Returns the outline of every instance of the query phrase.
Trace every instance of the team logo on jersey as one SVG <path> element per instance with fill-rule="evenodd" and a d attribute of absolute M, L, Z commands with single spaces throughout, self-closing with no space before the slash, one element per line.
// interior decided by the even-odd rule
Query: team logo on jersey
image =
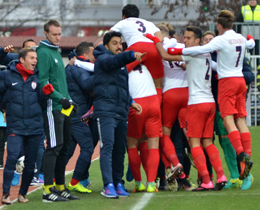
<path fill-rule="evenodd" d="M 54 59 L 55 63 L 58 63 L 58 61 L 55 57 L 55 61 Z"/>
<path fill-rule="evenodd" d="M 36 82 L 32 82 L 31 85 L 32 89 L 36 89 L 37 85 L 37 83 Z"/>

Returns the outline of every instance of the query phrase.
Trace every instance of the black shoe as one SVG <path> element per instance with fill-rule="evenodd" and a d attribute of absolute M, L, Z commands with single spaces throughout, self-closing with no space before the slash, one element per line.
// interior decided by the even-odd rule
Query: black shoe
<path fill-rule="evenodd" d="M 166 190 L 167 186 L 167 182 L 165 178 L 160 178 L 159 185 L 158 189 L 161 190 Z"/>
<path fill-rule="evenodd" d="M 253 160 L 252 162 L 251 156 L 250 156 L 247 154 L 243 152 L 241 152 L 238 157 L 241 170 L 239 178 L 241 180 L 243 180 L 248 176 L 253 165 Z"/>
<path fill-rule="evenodd" d="M 46 194 L 44 193 L 43 195 L 42 202 L 46 203 L 59 202 L 63 202 L 68 201 L 70 200 L 65 198 L 61 196 L 60 197 L 60 193 L 54 186 L 49 189 L 51 192 L 52 193 Z"/>
<path fill-rule="evenodd" d="M 64 198 L 70 200 L 79 200 L 79 197 L 75 196 L 71 193 L 69 189 L 66 188 L 65 190 L 61 191 L 59 191 L 59 195 Z"/>
<path fill-rule="evenodd" d="M 180 178 L 178 178 L 178 183 L 180 183 L 183 187 L 185 191 L 192 191 L 194 188 L 190 182 L 189 179 L 188 181 L 186 177 L 182 179 Z"/>

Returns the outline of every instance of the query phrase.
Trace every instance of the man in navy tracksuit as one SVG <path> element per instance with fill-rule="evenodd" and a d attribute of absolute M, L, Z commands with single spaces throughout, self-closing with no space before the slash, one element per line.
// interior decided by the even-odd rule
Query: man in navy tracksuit
<path fill-rule="evenodd" d="M 130 196 L 123 188 L 122 183 L 124 158 L 126 145 L 127 122 L 129 107 L 130 105 L 139 112 L 141 112 L 141 106 L 133 102 L 129 94 L 128 85 L 128 72 L 125 65 L 134 61 L 135 60 L 140 60 L 144 54 L 137 52 L 130 51 L 121 53 L 122 52 L 121 33 L 117 32 L 107 32 L 103 40 L 104 45 L 100 45 L 94 49 L 94 56 L 98 59 L 95 61 L 94 74 L 94 115 L 93 117 L 98 126 L 100 141 L 101 152 L 100 153 L 100 164 L 102 176 L 104 184 L 104 189 L 100 194 L 108 198 L 118 198 L 118 196 Z"/>
<path fill-rule="evenodd" d="M 42 90 L 39 89 L 38 70 L 35 68 L 37 63 L 37 53 L 32 49 L 26 48 L 28 49 L 22 49 L 19 55 L 19 60 L 12 61 L 8 66 L 8 71 L 1 72 L 0 77 L 0 95 L 1 109 L 6 110 L 7 126 L 7 150 L 8 154 L 4 172 L 2 204 L 11 204 L 10 195 L 10 188 L 16 164 L 22 147 L 24 147 L 25 158 L 22 182 L 18 196 L 18 201 L 24 203 L 29 201 L 25 196 L 34 174 L 35 163 L 40 142 L 44 128 L 43 125 L 42 109 L 40 105 L 47 101 L 48 95 L 53 91 L 53 87 L 49 84 L 44 86 Z"/>
<path fill-rule="evenodd" d="M 66 71 L 66 75 L 67 83 L 69 94 L 73 101 L 78 104 L 79 109 L 77 114 L 71 116 L 72 126 L 72 135 L 71 142 L 69 146 L 68 151 L 67 162 L 72 155 L 73 155 L 76 145 L 79 144 L 81 150 L 76 165 L 72 178 L 71 182 L 69 183 L 68 188 L 70 191 L 74 191 L 82 193 L 91 193 L 91 190 L 87 190 L 84 180 L 89 177 L 82 177 L 87 174 L 90 165 L 91 159 L 95 146 L 97 142 L 93 143 L 93 142 L 89 126 L 87 124 L 80 121 L 80 117 L 86 113 L 90 108 L 92 106 L 93 98 L 90 93 L 93 89 L 93 73 L 91 73 L 82 68 L 72 65 L 67 65 L 65 69 Z M 94 48 L 92 43 L 82 42 L 69 54 L 69 60 L 75 56 L 78 60 L 85 62 L 94 62 L 95 58 L 94 59 L 93 52 Z"/>

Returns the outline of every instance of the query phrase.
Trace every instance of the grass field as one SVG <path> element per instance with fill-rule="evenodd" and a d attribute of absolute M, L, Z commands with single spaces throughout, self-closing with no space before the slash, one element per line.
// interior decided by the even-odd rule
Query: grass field
<path fill-rule="evenodd" d="M 100 195 L 100 192 L 102 188 L 102 183 L 99 165 L 99 161 L 93 161 L 90 170 L 90 179 L 92 183 L 90 189 L 94 192 L 88 195 L 84 194 L 74 193 L 81 198 L 79 201 L 73 201 L 62 203 L 56 203 L 46 204 L 41 202 L 42 194 L 42 190 L 38 190 L 28 195 L 30 202 L 25 204 L 15 203 L 10 206 L 4 208 L 9 210 L 45 210 L 49 209 L 62 210 L 71 209 L 79 210 L 83 209 L 94 210 L 115 210 L 119 209 L 128 210 L 138 210 L 142 209 L 153 210 L 175 209 L 184 210 L 197 210 L 195 209 L 204 210 L 242 210 L 260 209 L 260 181 L 259 177 L 260 169 L 259 165 L 260 155 L 260 145 L 258 141 L 260 138 L 260 127 L 251 127 L 250 129 L 252 137 L 252 157 L 254 161 L 254 165 L 252 171 L 255 180 L 252 186 L 249 190 L 243 190 L 236 188 L 226 190 L 224 189 L 219 192 L 189 192 L 181 191 L 175 192 L 165 191 L 161 191 L 157 193 L 131 193 L 130 197 L 117 199 L 108 199 Z M 229 176 L 226 164 L 225 164 L 222 150 L 219 149 L 225 173 L 228 179 Z M 126 185 L 130 192 L 133 190 L 134 182 L 127 182 Z M 191 176 L 192 180 L 196 181 L 196 171 L 192 167 Z M 71 176 L 71 174 L 66 177 L 66 182 L 69 183 Z M 220 148 L 218 141 L 214 143 Z M 127 170 L 127 161 L 125 167 Z"/>

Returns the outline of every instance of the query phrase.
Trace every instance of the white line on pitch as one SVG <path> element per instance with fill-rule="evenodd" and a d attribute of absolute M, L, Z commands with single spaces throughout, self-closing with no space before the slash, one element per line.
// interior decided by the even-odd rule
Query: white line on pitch
<path fill-rule="evenodd" d="M 144 193 L 144 194 L 139 201 L 132 209 L 133 210 L 141 210 L 145 207 L 152 197 L 153 197 L 154 193 Z"/>

